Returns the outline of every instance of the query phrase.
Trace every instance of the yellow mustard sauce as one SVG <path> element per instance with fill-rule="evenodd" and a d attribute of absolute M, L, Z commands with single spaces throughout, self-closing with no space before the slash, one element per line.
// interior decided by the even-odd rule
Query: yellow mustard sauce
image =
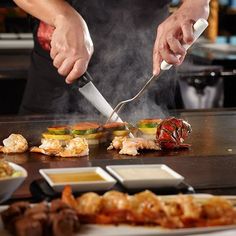
<path fill-rule="evenodd" d="M 77 172 L 73 173 L 57 173 L 47 174 L 49 178 L 50 178 L 52 182 L 56 183 L 69 182 L 79 182 L 96 181 L 105 181 L 105 179 L 97 173 L 95 172 Z"/>

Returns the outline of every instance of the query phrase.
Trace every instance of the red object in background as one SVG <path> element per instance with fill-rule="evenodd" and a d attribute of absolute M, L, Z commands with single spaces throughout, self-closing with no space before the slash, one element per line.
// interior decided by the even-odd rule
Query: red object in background
<path fill-rule="evenodd" d="M 41 46 L 44 50 L 50 51 L 51 47 L 51 44 L 50 46 L 52 36 L 54 29 L 55 28 L 41 21 L 40 22 L 37 34 L 38 41 Z"/>
<path fill-rule="evenodd" d="M 157 143 L 159 144 L 162 149 L 170 149 L 183 148 L 187 148 L 191 146 L 188 144 L 183 143 L 185 139 L 191 131 L 191 125 L 185 121 L 181 119 L 174 118 L 170 118 L 168 119 L 164 119 L 160 124 L 157 129 L 156 136 Z"/>

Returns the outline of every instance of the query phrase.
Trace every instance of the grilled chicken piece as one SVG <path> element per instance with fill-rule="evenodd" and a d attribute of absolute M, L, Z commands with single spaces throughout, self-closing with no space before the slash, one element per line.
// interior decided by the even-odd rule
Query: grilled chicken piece
<path fill-rule="evenodd" d="M 55 156 L 56 155 L 63 150 L 63 148 L 60 141 L 59 140 L 51 139 L 41 139 L 41 143 L 43 143 L 38 147 L 31 147 L 30 151 L 32 152 L 36 152 L 41 153 L 47 155 Z"/>
<path fill-rule="evenodd" d="M 3 142 L 4 146 L 0 146 L 0 152 L 7 153 L 5 154 L 16 153 L 22 153 L 26 151 L 27 151 L 28 147 L 28 143 L 26 139 L 20 134 L 11 134 L 8 138 L 4 139 Z"/>
<path fill-rule="evenodd" d="M 68 142 L 63 150 L 58 153 L 57 156 L 66 157 L 70 157 L 85 156 L 89 154 L 89 150 L 88 143 L 85 138 L 76 137 Z"/>
<path fill-rule="evenodd" d="M 119 154 L 122 154 L 135 156 L 139 154 L 138 150 L 160 150 L 160 148 L 158 144 L 153 140 L 150 140 L 142 138 L 135 138 L 119 137 L 115 137 L 112 142 L 108 148 L 108 150 L 115 149 L 120 149 Z"/>
<path fill-rule="evenodd" d="M 41 153 L 46 155 L 64 157 L 77 157 L 84 156 L 88 155 L 89 151 L 88 143 L 87 143 L 86 139 L 78 137 L 75 138 L 70 140 L 66 143 L 66 146 L 63 146 L 61 142 L 59 140 L 51 139 L 42 139 L 42 144 L 38 147 L 33 147 L 29 150 L 32 152 L 36 152 Z"/>
<path fill-rule="evenodd" d="M 52 150 L 56 150 L 57 152 L 61 150 L 62 150 L 62 145 L 60 141 L 61 140 L 51 139 L 42 139 L 41 142 L 42 144 L 38 147 L 42 149 L 51 151 Z"/>

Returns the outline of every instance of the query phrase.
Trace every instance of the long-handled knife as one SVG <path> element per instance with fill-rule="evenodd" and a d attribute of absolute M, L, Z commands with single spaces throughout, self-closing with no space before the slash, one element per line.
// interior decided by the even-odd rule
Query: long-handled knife
<path fill-rule="evenodd" d="M 78 80 L 78 84 L 79 88 L 78 89 L 81 94 L 99 111 L 107 118 L 113 113 L 113 109 L 111 106 L 106 100 L 95 86 L 92 81 L 92 79 L 89 73 L 88 72 L 84 72 L 86 73 Z M 115 113 L 112 118 L 111 121 L 113 121 L 122 122 L 121 118 Z"/>

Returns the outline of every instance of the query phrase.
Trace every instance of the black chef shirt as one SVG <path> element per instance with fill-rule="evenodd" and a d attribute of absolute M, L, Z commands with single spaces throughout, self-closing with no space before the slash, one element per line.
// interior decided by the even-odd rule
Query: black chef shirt
<path fill-rule="evenodd" d="M 111 105 L 114 106 L 121 100 L 130 98 L 140 89 L 152 73 L 152 52 L 155 39 L 157 26 L 168 16 L 168 6 L 169 0 L 67 0 L 83 17 L 87 23 L 94 45 L 95 50 L 88 69 L 94 78 L 94 83 Z M 39 45 L 35 38 L 35 47 L 32 56 L 32 60 L 31 67 L 29 71 L 29 79 L 25 94 L 21 108 L 21 113 L 61 113 L 76 112 L 86 114 L 92 114 L 96 112 L 92 106 L 79 94 L 74 85 L 66 85 L 62 76 L 58 75 L 57 71 L 53 66 L 48 52 L 44 51 Z M 132 113 L 137 117 L 152 116 L 159 113 L 161 107 L 173 102 L 172 86 L 174 83 L 172 78 L 166 78 L 154 83 L 147 93 L 137 102 L 128 106 L 124 111 L 127 110 Z M 34 32 L 36 36 L 37 28 L 37 22 Z"/>

